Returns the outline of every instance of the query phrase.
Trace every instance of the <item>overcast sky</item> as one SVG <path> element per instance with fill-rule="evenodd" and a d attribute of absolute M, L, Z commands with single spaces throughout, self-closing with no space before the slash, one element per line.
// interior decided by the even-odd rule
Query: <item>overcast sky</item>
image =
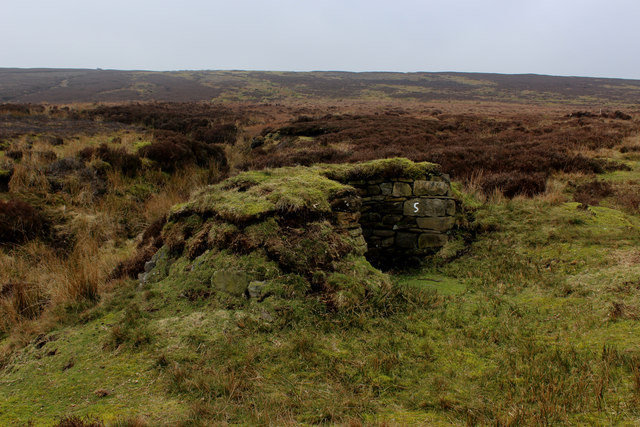
<path fill-rule="evenodd" d="M 395 71 L 448 71 L 514 73 L 640 78 L 640 0 L 385 0 L 225 0 L 186 0 L 174 1 L 152 0 L 2 0 L 0 11 L 0 67 L 41 67 L 167 70 L 196 69 Z"/>

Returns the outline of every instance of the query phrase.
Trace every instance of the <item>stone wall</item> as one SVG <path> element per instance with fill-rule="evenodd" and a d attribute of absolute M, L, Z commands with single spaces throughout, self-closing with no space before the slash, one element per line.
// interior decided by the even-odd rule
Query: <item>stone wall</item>
<path fill-rule="evenodd" d="M 400 264 L 416 264 L 427 255 L 434 253 L 447 242 L 447 231 L 451 229 L 455 222 L 456 204 L 451 194 L 450 182 L 447 175 L 434 174 L 417 179 L 409 179 L 401 177 L 345 182 L 357 189 L 361 198 L 359 212 L 348 212 L 335 213 L 341 217 L 337 222 L 347 228 L 354 238 L 361 233 L 367 244 L 367 258 L 375 265 L 388 268 Z"/>

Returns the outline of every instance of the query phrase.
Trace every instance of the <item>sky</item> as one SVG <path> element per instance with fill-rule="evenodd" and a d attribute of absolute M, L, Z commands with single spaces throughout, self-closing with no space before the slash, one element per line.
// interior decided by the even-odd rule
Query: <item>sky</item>
<path fill-rule="evenodd" d="M 260 70 L 304 71 L 321 70 L 359 71 L 438 71 L 523 73 L 640 79 L 640 0 L 385 0 L 209 0 L 100 0 L 3 0 L 0 15 L 0 67 L 39 68 L 92 68 L 136 70 Z"/>

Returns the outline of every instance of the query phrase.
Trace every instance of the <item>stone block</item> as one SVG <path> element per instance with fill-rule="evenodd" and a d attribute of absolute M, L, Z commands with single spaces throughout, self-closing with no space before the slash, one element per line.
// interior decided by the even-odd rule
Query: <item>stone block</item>
<path fill-rule="evenodd" d="M 447 241 L 447 236 L 443 234 L 434 232 L 435 233 L 423 233 L 419 235 L 418 242 L 418 249 L 425 249 L 442 247 Z"/>
<path fill-rule="evenodd" d="M 408 197 L 412 196 L 412 189 L 410 184 L 405 182 L 395 182 L 393 186 L 392 196 L 397 197 Z"/>
<path fill-rule="evenodd" d="M 380 247 L 391 247 L 394 245 L 395 241 L 394 237 L 388 237 L 390 238 L 382 239 L 379 243 Z"/>
<path fill-rule="evenodd" d="M 375 236 L 382 237 L 391 237 L 395 235 L 395 233 L 393 230 L 385 229 L 377 229 L 373 231 L 373 235 Z"/>
<path fill-rule="evenodd" d="M 417 239 L 418 235 L 413 233 L 401 232 L 397 232 L 395 238 L 395 245 L 401 248 L 410 249 L 415 249 L 417 246 Z"/>
<path fill-rule="evenodd" d="M 456 211 L 456 205 L 454 200 L 447 200 L 446 203 L 446 215 L 454 216 Z"/>
<path fill-rule="evenodd" d="M 416 219 L 418 227 L 422 229 L 428 229 L 438 231 L 446 231 L 452 228 L 455 222 L 455 217 L 418 217 Z"/>
<path fill-rule="evenodd" d="M 382 219 L 382 223 L 385 225 L 393 225 L 398 223 L 403 220 L 403 216 L 399 215 L 385 215 Z"/>
<path fill-rule="evenodd" d="M 411 216 L 433 217 L 446 216 L 449 200 L 426 198 L 417 198 L 415 199 L 411 199 L 405 202 L 404 201 L 403 210 L 404 215 Z M 455 201 L 454 203 L 454 213 L 455 211 Z"/>
<path fill-rule="evenodd" d="M 393 183 L 387 182 L 385 182 L 380 184 L 381 193 L 384 195 L 391 195 L 393 191 Z"/>
<path fill-rule="evenodd" d="M 379 195 L 381 194 L 381 190 L 379 185 L 369 185 L 367 188 L 368 195 L 373 195 L 371 196 Z"/>
<path fill-rule="evenodd" d="M 416 196 L 446 196 L 450 194 L 450 186 L 446 182 L 430 181 L 425 181 L 419 180 L 414 182 L 413 189 L 413 194 Z"/>
<path fill-rule="evenodd" d="M 250 298 L 259 298 L 262 296 L 264 287 L 266 286 L 266 282 L 262 281 L 253 281 L 248 284 L 247 290 Z"/>
<path fill-rule="evenodd" d="M 380 213 L 374 211 L 370 211 L 372 212 L 369 212 L 365 215 L 363 215 L 362 219 L 372 222 L 379 222 L 381 219 L 382 218 Z"/>
<path fill-rule="evenodd" d="M 214 273 L 211 280 L 212 285 L 215 289 L 237 296 L 242 296 L 245 292 L 249 284 L 249 279 L 245 271 L 225 270 L 219 270 Z"/>
<path fill-rule="evenodd" d="M 405 202 L 389 202 L 382 204 L 379 209 L 380 212 L 382 212 L 386 214 L 401 214 L 403 211 L 403 207 Z"/>

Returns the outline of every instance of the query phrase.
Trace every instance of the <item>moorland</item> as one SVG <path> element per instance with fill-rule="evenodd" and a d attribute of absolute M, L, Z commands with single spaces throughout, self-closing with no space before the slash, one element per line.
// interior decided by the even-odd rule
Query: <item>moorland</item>
<path fill-rule="evenodd" d="M 235 424 L 442 425 L 637 424 L 640 420 L 640 245 L 640 82 L 628 80 L 446 73 L 121 72 L 110 70 L 2 70 L 0 77 L 0 205 L 0 424 L 69 425 L 204 425 Z M 377 270 L 330 230 L 322 213 L 310 210 L 343 188 L 310 172 L 319 165 L 344 165 L 398 158 L 435 163 L 451 178 L 458 214 L 447 244 L 418 268 Z M 260 296 L 238 295 L 212 288 L 211 274 L 227 269 L 252 271 L 272 287 Z M 147 279 L 151 262 L 166 267 L 163 277 Z M 218 221 L 223 209 L 233 221 Z M 252 220 L 268 208 L 271 216 Z M 197 269 L 206 258 L 210 270 Z"/>

